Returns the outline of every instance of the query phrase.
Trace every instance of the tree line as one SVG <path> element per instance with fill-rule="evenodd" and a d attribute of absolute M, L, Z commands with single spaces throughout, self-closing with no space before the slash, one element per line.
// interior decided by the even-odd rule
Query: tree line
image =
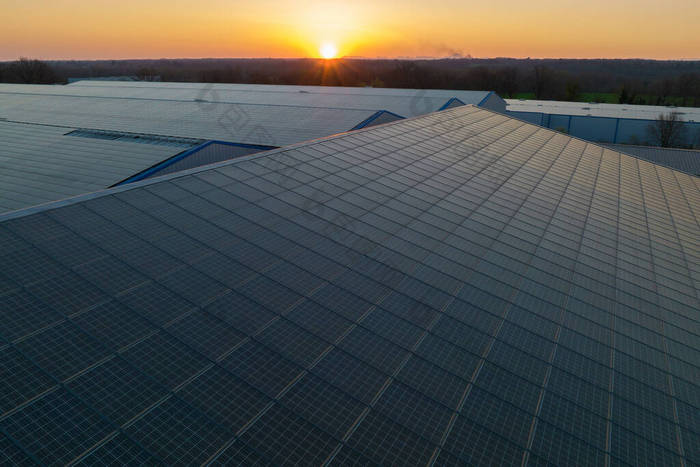
<path fill-rule="evenodd" d="M 0 82 L 21 83 L 65 83 L 71 79 L 113 77 L 180 82 L 199 82 L 347 86 L 474 90 L 493 90 L 503 97 L 521 97 L 541 99 L 580 101 L 609 101 L 633 104 L 700 106 L 700 61 L 507 59 L 373 60 L 347 58 L 328 61 L 313 59 L 188 59 L 85 61 L 42 61 L 23 58 L 13 62 L 0 63 Z"/>

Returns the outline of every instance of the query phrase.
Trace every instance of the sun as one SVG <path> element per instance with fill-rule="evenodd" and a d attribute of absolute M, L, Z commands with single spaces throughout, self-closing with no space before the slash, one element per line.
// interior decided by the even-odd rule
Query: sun
<path fill-rule="evenodd" d="M 337 48 L 334 44 L 330 43 L 323 43 L 320 48 L 320 55 L 325 59 L 331 59 L 335 58 L 338 52 Z"/>

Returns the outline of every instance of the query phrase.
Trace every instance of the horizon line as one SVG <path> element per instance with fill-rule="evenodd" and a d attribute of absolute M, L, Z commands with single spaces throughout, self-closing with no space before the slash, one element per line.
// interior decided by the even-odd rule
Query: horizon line
<path fill-rule="evenodd" d="M 694 58 L 655 58 L 633 57 L 518 57 L 499 56 L 495 57 L 451 56 L 406 56 L 386 57 L 346 56 L 327 59 L 320 57 L 207 57 L 186 57 L 132 58 L 48 58 L 34 57 L 22 55 L 14 58 L 1 58 L 0 63 L 14 62 L 22 58 L 52 62 L 79 62 L 102 61 L 152 61 L 175 60 L 306 60 L 327 61 L 350 60 L 366 60 L 370 61 L 377 60 L 403 60 L 407 61 L 414 60 L 520 60 L 582 60 L 598 61 L 602 60 L 619 61 L 625 60 L 630 61 L 687 62 L 700 61 L 700 57 Z"/>

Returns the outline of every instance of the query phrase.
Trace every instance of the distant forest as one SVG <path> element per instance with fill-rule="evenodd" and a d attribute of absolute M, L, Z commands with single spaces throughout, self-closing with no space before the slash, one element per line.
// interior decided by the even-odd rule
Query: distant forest
<path fill-rule="evenodd" d="M 43 61 L 23 59 L 12 62 L 0 62 L 0 82 L 29 83 L 64 83 L 76 78 L 132 77 L 139 80 L 184 82 L 279 84 L 441 89 L 493 90 L 503 97 L 661 105 L 700 106 L 700 61 L 537 59 L 476 59 L 374 60 L 345 58 L 328 61 L 317 59 L 181 59 L 82 61 Z"/>

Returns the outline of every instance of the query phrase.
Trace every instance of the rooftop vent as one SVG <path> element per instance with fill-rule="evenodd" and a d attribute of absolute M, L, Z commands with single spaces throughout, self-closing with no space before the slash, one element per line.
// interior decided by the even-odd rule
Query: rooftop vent
<path fill-rule="evenodd" d="M 78 129 L 65 134 L 65 136 L 71 136 L 125 142 L 149 144 L 164 146 L 181 147 L 186 148 L 202 144 L 204 140 L 188 138 L 171 137 L 155 135 L 121 132 L 86 129 Z"/>

